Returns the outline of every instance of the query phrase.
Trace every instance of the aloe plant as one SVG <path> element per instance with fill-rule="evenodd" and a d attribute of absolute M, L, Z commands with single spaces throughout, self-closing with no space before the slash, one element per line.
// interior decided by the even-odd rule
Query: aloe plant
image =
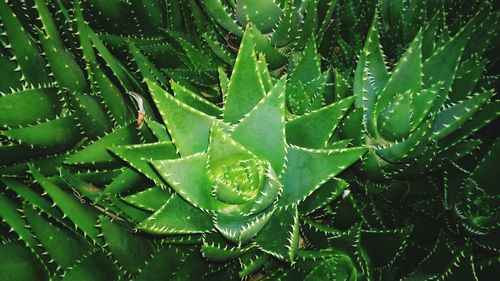
<path fill-rule="evenodd" d="M 473 92 L 478 79 L 456 81 L 462 78 L 458 74 L 460 66 L 470 70 L 469 62 L 476 61 L 484 50 L 485 45 L 475 45 L 469 41 L 474 30 L 479 27 L 487 16 L 486 9 L 481 9 L 460 31 L 451 38 L 436 45 L 434 36 L 437 22 L 437 17 L 417 35 L 390 73 L 387 68 L 379 39 L 378 15 L 374 17 L 364 48 L 361 53 L 354 79 L 353 90 L 356 100 L 355 105 L 356 109 L 346 122 L 345 133 L 346 137 L 354 139 L 358 144 L 365 143 L 372 149 L 358 169 L 367 177 L 378 180 L 393 177 L 409 177 L 429 171 L 432 166 L 439 165 L 439 159 L 446 157 L 455 145 L 460 145 L 460 141 L 487 124 L 498 115 L 493 106 L 487 104 L 495 92 L 491 90 L 481 88 L 477 94 Z M 484 107 L 487 113 L 474 117 Z"/>
<path fill-rule="evenodd" d="M 498 259 L 498 195 L 493 182 L 498 151 L 496 73 L 495 37 L 498 14 L 491 1 L 379 1 L 194 1 L 105 0 L 0 1 L 0 170 L 0 280 L 362 280 L 495 279 Z"/>
<path fill-rule="evenodd" d="M 251 254 L 261 259 L 268 254 L 279 259 L 291 261 L 295 260 L 299 239 L 299 206 L 326 182 L 355 162 L 366 151 L 363 147 L 345 148 L 346 143 L 329 146 L 328 141 L 336 125 L 353 102 L 352 98 L 342 100 L 329 106 L 289 120 L 285 116 L 285 80 L 272 81 L 266 68 L 259 68 L 259 62 L 256 58 L 251 30 L 247 29 L 243 37 L 234 69 L 227 87 L 224 110 L 220 110 L 195 98 L 196 94 L 174 81 L 171 86 L 176 97 L 172 96 L 154 81 L 146 80 L 153 98 L 167 128 L 172 141 L 142 145 L 113 147 L 111 151 L 155 182 L 158 186 L 124 199 L 137 206 L 154 210 L 154 214 L 138 224 L 139 229 L 156 234 L 205 234 L 202 251 L 207 258 L 217 260 L 244 259 Z M 152 205 L 146 199 L 163 193 L 166 202 Z M 158 155 L 154 151 L 161 148 L 173 151 L 167 156 Z M 260 268 L 250 269 L 248 264 L 241 270 L 244 276 Z M 165 189 L 168 184 L 173 190 Z"/>
<path fill-rule="evenodd" d="M 302 50 L 311 36 L 320 42 L 326 29 L 331 25 L 333 13 L 336 1 L 323 1 L 319 0 L 309 1 L 270 0 L 258 1 L 249 1 L 243 0 L 231 1 L 211 0 L 202 2 L 202 6 L 210 21 L 214 23 L 214 29 L 205 31 L 204 38 L 209 41 L 216 41 L 219 36 L 233 49 L 237 45 L 237 41 L 242 37 L 244 29 L 249 23 L 253 26 L 252 31 L 255 37 L 256 49 L 266 55 L 270 68 L 274 69 L 284 66 L 287 61 L 287 54 L 292 50 Z"/>

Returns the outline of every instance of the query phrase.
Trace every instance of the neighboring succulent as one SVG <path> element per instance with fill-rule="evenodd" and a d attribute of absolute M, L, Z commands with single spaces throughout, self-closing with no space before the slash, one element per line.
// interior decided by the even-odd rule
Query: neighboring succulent
<path fill-rule="evenodd" d="M 458 157 L 467 152 L 457 151 L 467 137 L 493 120 L 498 114 L 496 102 L 488 103 L 493 95 L 493 90 L 477 89 L 478 93 L 474 94 L 483 65 L 475 65 L 485 48 L 485 44 L 474 44 L 470 39 L 475 29 L 482 28 L 482 23 L 489 14 L 484 6 L 460 31 L 448 40 L 435 41 L 436 18 L 418 34 L 390 73 L 387 69 L 379 40 L 378 16 L 374 17 L 364 48 L 360 56 L 354 79 L 355 111 L 350 114 L 343 131 L 346 137 L 354 139 L 356 144 L 365 144 L 370 147 L 370 151 L 359 168 L 360 173 L 369 178 L 379 180 L 396 177 L 410 177 L 419 175 L 439 166 L 439 160 L 448 157 Z M 465 78 L 463 72 L 476 70 L 474 77 Z"/>
<path fill-rule="evenodd" d="M 241 38 L 247 24 L 253 25 L 252 32 L 255 38 L 256 50 L 264 53 L 271 69 L 275 69 L 284 66 L 287 61 L 287 54 L 291 50 L 302 50 L 311 37 L 320 42 L 326 29 L 331 25 L 333 12 L 336 1 L 315 0 L 311 1 L 271 0 L 260 0 L 256 1 L 240 0 L 233 1 L 219 0 L 210 0 L 208 1 L 200 1 L 210 21 L 214 22 L 216 28 L 204 34 L 204 38 L 210 41 L 216 41 L 218 37 L 222 37 L 232 47 L 237 46 L 234 42 L 234 37 Z"/>

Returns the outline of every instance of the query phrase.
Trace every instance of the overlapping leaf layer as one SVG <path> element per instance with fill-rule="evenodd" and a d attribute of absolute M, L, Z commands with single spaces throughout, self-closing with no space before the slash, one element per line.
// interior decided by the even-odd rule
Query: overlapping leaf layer
<path fill-rule="evenodd" d="M 277 0 L 0 0 L 0 275 L 0 280 L 492 280 L 498 275 L 499 191 L 494 179 L 500 150 L 497 126 L 500 111 L 496 89 L 498 74 L 497 46 L 499 11 L 495 1 Z"/>

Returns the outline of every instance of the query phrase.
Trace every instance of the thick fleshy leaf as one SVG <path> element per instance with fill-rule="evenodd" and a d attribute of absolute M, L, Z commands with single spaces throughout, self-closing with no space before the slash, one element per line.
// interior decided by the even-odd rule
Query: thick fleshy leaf
<path fill-rule="evenodd" d="M 486 156 L 482 160 L 480 164 L 476 167 L 471 176 L 472 179 L 477 183 L 479 187 L 485 191 L 490 194 L 498 194 L 497 184 L 496 179 L 496 173 L 498 172 L 496 168 L 496 164 L 500 156 L 500 140 L 497 139 Z"/>
<path fill-rule="evenodd" d="M 302 202 L 301 202 L 299 206 L 299 210 L 302 214 L 306 214 L 311 213 L 324 206 L 328 204 L 335 199 L 341 195 L 348 185 L 346 181 L 336 178 L 332 178 L 315 191 Z"/>
<path fill-rule="evenodd" d="M 137 193 L 121 198 L 126 202 L 132 205 L 142 209 L 154 212 L 160 209 L 166 202 L 168 200 L 172 197 L 172 193 L 168 190 L 155 186 L 152 187 Z"/>
<path fill-rule="evenodd" d="M 328 106 L 322 108 L 298 117 L 286 123 L 286 133 L 287 143 L 308 148 L 324 148 L 338 125 L 354 101 L 354 97 L 350 97 L 341 100 Z"/>
<path fill-rule="evenodd" d="M 50 153 L 62 152 L 75 146 L 80 140 L 81 136 L 78 130 L 76 130 L 76 122 L 70 117 L 63 117 L 53 120 L 27 127 L 7 130 L 0 133 L 0 134 L 8 137 L 18 142 L 23 145 L 32 146 Z"/>
<path fill-rule="evenodd" d="M 158 175 L 149 162 L 155 160 L 164 160 L 177 158 L 176 150 L 171 142 L 159 142 L 157 143 L 143 144 L 127 146 L 114 146 L 108 149 L 137 170 L 152 180 L 158 185 L 166 187 L 164 182 Z"/>
<path fill-rule="evenodd" d="M 57 89 L 52 87 L 41 87 L 19 91 L 0 97 L 0 127 L 9 127 L 26 126 L 45 119 L 54 119 L 58 113 L 59 105 Z"/>
<path fill-rule="evenodd" d="M 258 0 L 238 0 L 236 6 L 236 18 L 242 25 L 246 25 L 248 21 L 255 24 L 258 29 L 265 33 L 270 32 L 274 27 L 276 22 L 280 16 L 282 12 L 279 6 L 274 1 Z"/>
<path fill-rule="evenodd" d="M 76 260 L 90 251 L 89 245 L 82 239 L 67 229 L 58 227 L 52 224 L 35 211 L 32 207 L 25 205 L 24 209 L 24 213 L 31 229 L 50 256 L 58 265 L 65 269 L 72 265 Z"/>
<path fill-rule="evenodd" d="M 118 276 L 118 271 L 113 262 L 105 253 L 100 251 L 96 251 L 96 252 L 84 257 L 75 264 L 71 269 L 67 271 L 62 281 L 86 281 L 84 280 L 103 281 L 115 280 Z"/>
<path fill-rule="evenodd" d="M 277 209 L 266 225 L 258 235 L 255 240 L 259 248 L 268 253 L 280 259 L 288 261 L 294 261 L 298 247 L 299 239 L 299 217 L 297 207 L 293 206 L 294 207 L 288 207 Z"/>
<path fill-rule="evenodd" d="M 406 240 L 411 232 L 411 228 L 405 228 L 401 229 L 384 231 L 361 231 L 360 242 L 361 249 L 368 260 L 369 264 L 375 268 L 387 266 L 391 266 L 398 256 L 404 249 L 406 246 Z"/>
<path fill-rule="evenodd" d="M 275 172 L 279 175 L 283 168 L 285 161 L 285 80 L 281 79 L 274 87 L 267 96 L 258 103 L 241 121 L 235 128 L 231 136 L 237 141 L 254 153 L 260 158 L 269 161 Z"/>
<path fill-rule="evenodd" d="M 135 273 L 139 270 L 146 261 L 149 260 L 154 250 L 153 244 L 151 240 L 145 237 L 134 234 L 132 229 L 122 222 L 118 221 L 113 221 L 105 216 L 100 216 L 99 222 L 107 248 L 109 248 L 111 254 L 128 272 Z"/>
<path fill-rule="evenodd" d="M 436 140 L 440 139 L 447 136 L 462 125 L 480 109 L 482 105 L 490 100 L 494 93 L 493 91 L 486 91 L 471 98 L 455 105 L 447 108 L 440 112 L 436 116 L 436 121 L 432 129 L 433 133 L 432 138 Z"/>
<path fill-rule="evenodd" d="M 409 158 L 413 157 L 423 152 L 423 151 L 429 143 L 431 135 L 432 122 L 435 118 L 430 118 L 424 122 L 410 134 L 408 138 L 392 143 L 386 147 L 378 148 L 375 150 L 377 154 L 385 160 L 391 162 L 399 163 L 400 162 L 406 162 L 410 160 Z"/>
<path fill-rule="evenodd" d="M 245 32 L 241 43 L 239 49 L 238 55 L 235 64 L 228 87 L 227 96 L 224 107 L 224 121 L 231 123 L 236 123 L 246 115 L 265 95 L 263 83 L 258 71 L 258 65 L 251 32 L 248 28 Z"/>
<path fill-rule="evenodd" d="M 84 205 L 73 195 L 63 190 L 48 179 L 37 170 L 34 166 L 30 166 L 30 171 L 34 178 L 43 188 L 56 204 L 73 223 L 95 242 L 100 243 L 101 241 L 98 237 L 99 231 L 95 226 L 97 223 L 98 214 L 97 209 L 93 208 L 88 205 Z"/>
<path fill-rule="evenodd" d="M 63 214 L 57 209 L 51 207 L 52 203 L 46 198 L 40 195 L 31 187 L 25 185 L 21 182 L 17 180 L 11 179 L 6 179 L 6 178 L 2 180 L 6 187 L 14 191 L 15 192 L 31 205 L 44 212 L 51 216 L 51 217 L 61 219 Z"/>
<path fill-rule="evenodd" d="M 0 246 L 0 279 L 3 280 L 32 281 L 45 281 L 50 279 L 39 260 L 36 259 L 28 249 L 16 243 L 7 243 Z"/>
<path fill-rule="evenodd" d="M 155 121 L 148 118 L 146 118 L 145 121 L 146 124 L 151 131 L 154 136 L 156 137 L 159 142 L 171 141 L 171 139 L 165 126 Z"/>
<path fill-rule="evenodd" d="M 215 118 L 199 111 L 189 106 L 172 96 L 167 92 L 151 81 L 147 80 L 147 83 L 154 101 L 160 113 L 173 141 L 181 156 L 188 156 L 198 152 L 206 151 L 208 144 L 209 134 L 210 128 Z"/>
<path fill-rule="evenodd" d="M 135 277 L 134 281 L 148 281 L 153 280 L 159 276 L 165 277 L 167 281 L 179 268 L 180 264 L 184 262 L 184 253 L 176 248 L 167 246 L 160 249 L 157 253 L 153 254 L 153 256 L 141 270 L 139 274 Z"/>
<path fill-rule="evenodd" d="M 201 249 L 202 255 L 206 258 L 211 261 L 215 261 L 219 262 L 231 260 L 239 257 L 243 255 L 251 249 L 253 245 L 249 245 L 245 247 L 236 247 L 230 244 L 221 235 L 217 234 L 209 234 L 204 234 L 203 243 Z"/>
<path fill-rule="evenodd" d="M 363 124 L 365 124 L 370 134 L 374 134 L 373 128 L 374 124 L 372 119 L 375 102 L 378 96 L 384 87 L 389 78 L 389 74 L 385 64 L 379 37 L 379 20 L 377 11 L 376 11 L 372 21 L 372 23 L 365 42 L 364 48 L 360 55 L 356 69 L 353 85 L 353 91 L 356 98 L 355 104 L 357 108 L 363 108 Z"/>
<path fill-rule="evenodd" d="M 39 84 L 50 83 L 51 81 L 45 68 L 46 64 L 33 39 L 22 25 L 19 19 L 9 6 L 8 1 L 0 1 L 0 16 L 8 38 L 17 63 L 23 75 L 23 80 L 31 84 Z"/>
<path fill-rule="evenodd" d="M 412 131 L 423 122 L 424 119 L 430 114 L 430 110 L 433 104 L 439 93 L 441 85 L 440 83 L 433 85 L 429 88 L 425 89 L 418 93 L 411 93 L 411 104 L 410 108 L 411 124 L 411 129 Z"/>
<path fill-rule="evenodd" d="M 471 21 L 443 46 L 435 51 L 423 64 L 423 82 L 425 87 L 427 88 L 439 82 L 443 82 L 442 89 L 433 106 L 433 109 L 439 109 L 444 104 L 455 77 L 455 73 L 464 49 L 470 36 L 474 22 L 476 18 L 475 16 Z"/>
<path fill-rule="evenodd" d="M 274 209 L 273 209 L 254 215 L 245 216 L 238 213 L 219 213 L 215 215 L 214 225 L 221 234 L 227 239 L 240 245 L 246 243 L 258 234 L 258 233 L 267 223 L 273 215 Z"/>
<path fill-rule="evenodd" d="M 106 150 L 113 145 L 126 145 L 140 142 L 139 131 L 136 129 L 135 124 L 130 124 L 114 131 L 93 142 L 81 150 L 73 154 L 65 160 L 65 164 L 76 165 L 112 165 L 117 162 L 110 152 Z"/>
<path fill-rule="evenodd" d="M 155 168 L 159 173 L 180 196 L 193 205 L 203 210 L 214 211 L 221 210 L 232 206 L 217 200 L 212 194 L 212 183 L 208 177 L 206 164 L 207 164 L 207 153 L 200 153 L 191 156 L 173 160 L 157 160 L 151 162 Z"/>
<path fill-rule="evenodd" d="M 377 97 L 373 114 L 373 118 L 380 118 L 381 113 L 395 100 L 398 94 L 402 94 L 406 92 L 419 93 L 422 88 L 422 57 L 421 53 L 422 41 L 422 37 L 420 33 L 415 38 L 401 58 L 379 96 Z M 392 138 L 403 137 L 409 133 L 409 126 L 407 128 Z M 409 117 L 407 117 L 407 123 L 409 124 Z M 405 103 L 399 103 L 401 107 Z M 392 110 L 396 111 L 397 107 Z M 381 128 L 378 132 L 382 132 Z"/>
<path fill-rule="evenodd" d="M 81 69 L 78 64 L 72 56 L 66 49 L 53 39 L 44 34 L 42 30 L 38 30 L 38 36 L 42 45 L 47 59 L 53 75 L 58 84 L 61 88 L 66 89 L 71 93 L 69 94 L 87 92 L 88 88 L 87 81 L 82 70 Z"/>
<path fill-rule="evenodd" d="M 164 203 L 160 209 L 144 221 L 139 224 L 139 228 L 145 231 L 156 234 L 190 234 L 205 233 L 213 230 L 212 219 L 210 214 L 202 211 L 196 207 L 190 204 L 176 194 L 174 194 Z"/>
<path fill-rule="evenodd" d="M 217 23 L 232 33 L 240 37 L 243 33 L 242 29 L 226 10 L 224 6 L 220 0 L 207 0 L 202 2 L 206 10 L 212 17 Z"/>
<path fill-rule="evenodd" d="M 310 195 L 324 183 L 357 161 L 368 149 L 360 147 L 331 150 L 327 149 L 315 150 L 302 148 L 294 146 L 287 146 L 287 165 L 282 177 L 282 181 L 284 188 L 278 203 L 281 206 L 288 206 L 298 204 Z"/>
<path fill-rule="evenodd" d="M 172 91 L 173 91 L 176 98 L 188 105 L 206 114 L 216 117 L 222 116 L 222 110 L 216 106 L 200 96 L 194 93 L 185 87 L 175 82 L 171 82 Z"/>
<path fill-rule="evenodd" d="M 7 224 L 18 236 L 32 251 L 38 254 L 42 254 L 41 253 L 40 249 L 37 249 L 37 241 L 32 235 L 30 231 L 25 227 L 26 223 L 22 215 L 17 209 L 17 205 L 13 201 L 2 194 L 0 194 L 0 217 L 3 223 Z"/>

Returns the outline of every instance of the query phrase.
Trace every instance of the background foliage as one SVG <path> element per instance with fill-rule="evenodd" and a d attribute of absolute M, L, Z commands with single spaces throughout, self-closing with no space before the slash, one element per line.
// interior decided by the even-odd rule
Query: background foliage
<path fill-rule="evenodd" d="M 0 280 L 491 280 L 499 275 L 499 191 L 495 179 L 500 151 L 498 116 L 498 1 L 408 0 L 387 1 L 297 0 L 0 0 Z"/>

